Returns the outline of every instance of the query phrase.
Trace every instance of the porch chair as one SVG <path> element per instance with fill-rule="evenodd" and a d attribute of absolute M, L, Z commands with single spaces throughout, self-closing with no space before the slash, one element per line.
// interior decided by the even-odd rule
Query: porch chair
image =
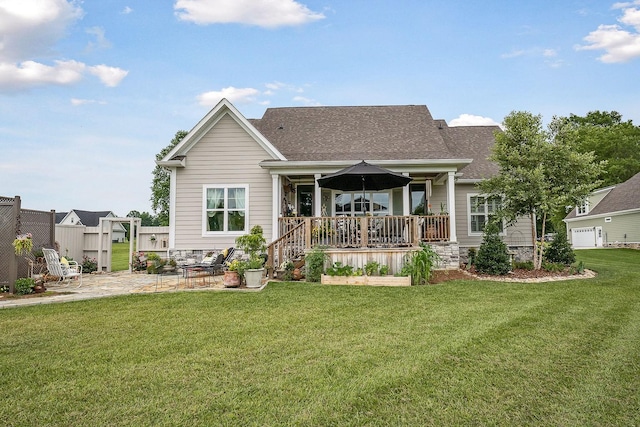
<path fill-rule="evenodd" d="M 49 249 L 43 248 L 43 251 L 46 262 L 49 275 L 57 277 L 59 282 L 68 281 L 70 285 L 70 278 L 79 277 L 79 282 L 78 289 L 82 284 L 82 265 L 80 265 L 75 261 L 61 262 L 57 252 L 53 249 Z"/>

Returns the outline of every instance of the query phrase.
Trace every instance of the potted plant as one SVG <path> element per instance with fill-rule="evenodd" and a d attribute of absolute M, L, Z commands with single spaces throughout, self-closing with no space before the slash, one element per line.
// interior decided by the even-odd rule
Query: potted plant
<path fill-rule="evenodd" d="M 13 246 L 14 248 L 15 254 L 19 256 L 24 254 L 28 254 L 33 249 L 32 234 L 27 232 L 26 234 L 18 235 L 13 242 Z"/>
<path fill-rule="evenodd" d="M 266 249 L 266 241 L 263 235 L 263 229 L 260 225 L 256 225 L 251 229 L 250 233 L 236 238 L 236 244 L 248 256 L 248 260 L 243 263 L 245 263 L 244 276 L 246 286 L 250 288 L 256 288 L 262 286 L 262 278 L 264 274 L 264 268 L 265 258 L 263 254 Z"/>
<path fill-rule="evenodd" d="M 224 272 L 223 282 L 225 287 L 238 287 L 241 282 L 241 275 L 242 263 L 237 259 L 227 263 L 227 268 Z"/>

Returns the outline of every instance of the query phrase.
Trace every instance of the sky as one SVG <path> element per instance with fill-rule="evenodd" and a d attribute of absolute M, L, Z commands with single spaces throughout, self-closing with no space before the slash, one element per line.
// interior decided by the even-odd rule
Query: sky
<path fill-rule="evenodd" d="M 260 118 L 268 107 L 367 105 L 427 105 L 433 117 L 446 120 L 450 126 L 500 123 L 512 110 L 541 114 L 546 123 L 554 116 L 582 115 L 595 110 L 619 112 L 624 118 L 640 125 L 640 0 L 621 2 L 603 0 L 473 1 L 449 0 L 51 0 L 0 0 L 0 196 L 21 196 L 23 208 L 63 212 L 71 210 L 110 210 L 122 217 L 132 210 L 151 212 L 150 191 L 155 155 L 167 146 L 178 130 L 190 130 L 224 96 L 247 118 Z"/>

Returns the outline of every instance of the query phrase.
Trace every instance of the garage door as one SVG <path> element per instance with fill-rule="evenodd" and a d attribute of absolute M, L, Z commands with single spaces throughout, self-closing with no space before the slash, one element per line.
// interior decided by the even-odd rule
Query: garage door
<path fill-rule="evenodd" d="M 571 239 L 573 248 L 591 248 L 596 246 L 596 231 L 594 227 L 584 227 L 582 228 L 577 228 L 571 229 Z"/>

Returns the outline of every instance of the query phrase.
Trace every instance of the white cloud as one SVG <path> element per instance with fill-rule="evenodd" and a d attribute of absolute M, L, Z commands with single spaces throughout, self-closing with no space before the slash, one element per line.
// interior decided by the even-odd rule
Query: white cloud
<path fill-rule="evenodd" d="M 179 19 L 203 25 L 221 23 L 238 23 L 268 28 L 300 25 L 326 18 L 322 13 L 313 12 L 304 5 L 294 0 L 176 0 L 174 6 L 175 13 Z"/>
<path fill-rule="evenodd" d="M 128 72 L 118 68 L 101 65 L 93 67 L 74 60 L 53 60 L 51 64 L 46 64 L 33 60 L 39 56 L 52 56 L 57 42 L 66 35 L 67 28 L 84 15 L 77 0 L 0 0 L 0 92 L 15 92 L 43 85 L 70 85 L 82 80 L 86 73 L 95 74 L 106 86 L 116 86 Z M 95 27 L 86 31 L 96 37 L 96 43 L 91 43 L 90 46 L 108 47 L 108 43 L 101 28 Z"/>
<path fill-rule="evenodd" d="M 589 44 L 582 46 L 575 46 L 576 50 L 602 50 L 606 52 L 597 59 L 605 63 L 616 63 L 627 62 L 635 58 L 640 57 L 640 10 L 633 6 L 640 6 L 640 1 L 635 1 L 626 3 L 618 3 L 614 4 L 613 9 L 623 9 L 623 15 L 617 20 L 622 24 L 633 27 L 634 31 L 627 31 L 617 24 L 609 25 L 599 25 L 597 29 L 589 33 L 584 39 Z"/>
<path fill-rule="evenodd" d="M 514 50 L 508 53 L 502 54 L 501 53 L 501 58 L 506 59 L 513 58 L 517 57 L 522 56 L 526 53 L 524 50 Z"/>
<path fill-rule="evenodd" d="M 452 120 L 449 124 L 450 127 L 465 126 L 491 126 L 495 125 L 499 126 L 500 124 L 490 118 L 486 117 L 468 114 L 462 114 L 457 118 Z"/>
<path fill-rule="evenodd" d="M 113 87 L 117 86 L 128 73 L 128 71 L 115 67 L 111 67 L 104 64 L 100 65 L 88 67 L 88 72 L 98 77 L 102 82 L 104 84 L 109 87 Z"/>
<path fill-rule="evenodd" d="M 0 63 L 0 91 L 17 91 L 34 86 L 48 84 L 63 85 L 75 83 L 81 80 L 86 67 L 83 63 L 71 60 L 72 61 L 55 61 L 55 66 L 50 66 L 32 61 L 25 61 L 19 64 Z"/>
<path fill-rule="evenodd" d="M 544 49 L 543 52 L 543 56 L 546 57 L 553 57 L 557 56 L 557 51 L 554 49 Z"/>
<path fill-rule="evenodd" d="M 92 104 L 97 104 L 104 105 L 107 103 L 103 101 L 84 99 L 72 98 L 70 103 L 74 106 L 78 106 Z"/>
<path fill-rule="evenodd" d="M 293 98 L 293 102 L 305 105 L 306 106 L 321 106 L 322 104 L 312 99 L 300 96 L 296 96 L 294 97 Z"/>
<path fill-rule="evenodd" d="M 125 14 L 129 14 L 133 12 L 133 9 L 131 7 L 127 6 L 125 6 L 125 7 L 122 11 L 121 13 L 127 15 Z"/>
<path fill-rule="evenodd" d="M 63 37 L 68 26 L 83 15 L 82 9 L 76 6 L 74 2 L 63 0 L 0 0 L 0 62 L 16 62 L 29 59 L 35 56 L 49 53 L 53 43 Z"/>
<path fill-rule="evenodd" d="M 97 48 L 106 49 L 111 47 L 111 43 L 106 39 L 104 29 L 100 27 L 92 27 L 84 31 L 88 34 L 95 36 L 96 42 L 88 42 L 87 50 L 91 51 Z"/>
<path fill-rule="evenodd" d="M 221 99 L 225 98 L 235 104 L 243 104 L 255 102 L 256 96 L 260 93 L 257 89 L 251 88 L 236 88 L 231 86 L 218 91 L 211 91 L 203 93 L 197 96 L 199 104 L 203 106 L 211 107 L 217 104 Z"/>

